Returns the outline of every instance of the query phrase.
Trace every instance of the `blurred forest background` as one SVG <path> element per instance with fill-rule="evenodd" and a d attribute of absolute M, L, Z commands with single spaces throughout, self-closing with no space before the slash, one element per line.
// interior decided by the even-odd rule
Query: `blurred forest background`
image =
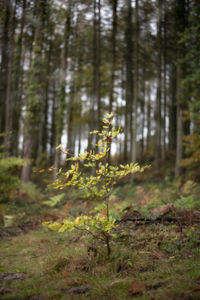
<path fill-rule="evenodd" d="M 0 299 L 42 299 L 86 299 L 127 300 L 136 295 L 137 299 L 178 300 L 200 299 L 200 96 L 200 0 L 0 0 L 0 250 Z M 110 123 L 114 112 L 113 128 Z M 105 132 L 100 136 L 102 124 Z M 91 135 L 96 129 L 100 134 Z M 142 169 L 135 163 L 148 168 Z M 101 121 L 107 115 L 108 120 Z"/>
<path fill-rule="evenodd" d="M 31 167 L 42 168 L 53 166 L 58 169 L 66 158 L 54 149 L 61 143 L 72 155 L 92 148 L 89 131 L 100 128 L 102 117 L 108 112 L 115 112 L 115 125 L 123 127 L 120 136 L 112 145 L 111 158 L 113 162 L 131 162 L 152 163 L 158 169 L 166 162 L 172 166 L 172 172 L 177 177 L 190 170 L 193 179 L 199 180 L 200 141 L 200 5 L 198 0 L 70 0 L 0 0 L 0 143 L 3 156 L 29 159 L 31 163 L 22 167 L 22 181 L 27 182 L 30 178 Z"/>

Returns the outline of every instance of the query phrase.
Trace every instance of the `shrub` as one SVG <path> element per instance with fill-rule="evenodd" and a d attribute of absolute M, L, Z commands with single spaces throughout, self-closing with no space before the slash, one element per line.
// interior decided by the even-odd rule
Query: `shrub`
<path fill-rule="evenodd" d="M 8 201 L 10 198 L 10 194 L 12 190 L 18 188 L 21 184 L 21 182 L 18 175 L 17 176 L 18 171 L 22 166 L 26 164 L 26 161 L 23 159 L 15 157 L 11 157 L 5 158 L 1 153 L 0 156 L 0 183 L 1 181 L 0 188 L 0 201 Z"/>
<path fill-rule="evenodd" d="M 113 139 L 120 133 L 120 128 L 116 129 L 112 124 L 113 118 L 113 113 L 106 116 L 103 120 L 104 125 L 102 131 L 94 130 L 91 134 L 97 134 L 97 141 L 94 145 L 98 151 L 91 150 L 90 152 L 85 151 L 83 154 L 80 154 L 76 157 L 70 157 L 66 159 L 72 163 L 69 169 L 66 173 L 61 168 L 57 174 L 58 178 L 54 183 L 54 188 L 62 190 L 69 187 L 80 190 L 84 198 L 91 201 L 101 201 L 104 205 L 104 209 L 100 213 L 97 209 L 96 215 L 82 215 L 72 220 L 66 219 L 62 223 L 56 222 L 53 223 L 49 222 L 44 222 L 43 225 L 46 225 L 51 229 L 59 232 L 70 231 L 77 229 L 90 234 L 95 239 L 103 240 L 107 247 L 108 256 L 111 252 L 110 241 L 116 234 L 111 233 L 116 226 L 115 220 L 110 214 L 110 204 L 109 199 L 114 187 L 118 181 L 130 174 L 133 174 L 137 172 L 141 172 L 145 169 L 136 164 L 131 163 L 125 165 L 115 166 L 108 164 L 108 155 L 110 151 L 110 147 Z M 67 153 L 67 152 L 63 150 L 61 144 L 56 148 L 61 150 L 62 152 Z"/>

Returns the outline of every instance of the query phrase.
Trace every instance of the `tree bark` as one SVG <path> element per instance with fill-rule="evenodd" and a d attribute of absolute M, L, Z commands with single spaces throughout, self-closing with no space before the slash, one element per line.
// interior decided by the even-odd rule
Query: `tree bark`
<path fill-rule="evenodd" d="M 182 96 L 183 90 L 181 86 L 182 78 L 182 66 L 179 64 L 177 67 L 177 92 L 176 96 L 177 104 L 177 136 L 176 155 L 175 175 L 176 179 L 177 178 L 183 173 L 183 169 L 181 166 L 181 161 L 183 157 L 183 117 L 182 100 Z"/>
<path fill-rule="evenodd" d="M 155 115 L 156 123 L 156 129 L 155 136 L 156 140 L 155 145 L 155 164 L 157 168 L 159 168 L 161 159 L 161 107 L 162 89 L 162 85 L 161 87 L 162 81 L 162 70 L 161 49 L 162 29 L 162 23 L 161 25 L 162 19 L 162 0 L 158 0 L 158 12 L 157 31 L 158 29 L 157 38 L 158 55 L 157 62 L 157 85 L 156 106 L 156 117 Z"/>
<path fill-rule="evenodd" d="M 133 57 L 132 59 L 133 53 L 133 34 L 132 13 L 132 2 L 133 1 L 129 0 L 127 2 L 127 18 L 125 34 L 126 53 L 125 56 L 126 78 L 125 87 L 126 92 L 125 99 L 126 97 L 125 118 L 125 127 L 124 132 L 125 136 L 124 143 L 124 160 L 125 162 L 129 160 L 130 156 L 129 149 L 131 147 L 129 147 L 132 141 L 131 140 L 129 144 L 129 137 L 131 137 L 132 133 L 132 124 L 133 102 Z"/>
<path fill-rule="evenodd" d="M 26 0 L 22 0 L 22 12 L 20 22 L 20 33 L 17 40 L 16 44 L 16 48 L 14 60 L 13 75 L 14 76 L 13 81 L 13 96 L 15 100 L 14 102 L 13 111 L 13 131 L 11 145 L 12 155 L 17 156 L 18 156 L 19 144 L 20 119 L 22 104 L 22 100 L 21 100 L 23 93 L 23 53 L 24 45 L 23 47 L 24 39 L 24 30 L 25 20 L 26 4 Z"/>
<path fill-rule="evenodd" d="M 9 29 L 8 31 L 11 14 L 11 2 L 10 0 L 8 1 L 4 0 L 2 4 L 2 8 L 3 8 L 0 15 L 3 21 L 2 38 L 1 37 L 2 44 L 1 57 L 0 78 L 1 78 L 0 91 L 0 133 L 4 133 L 5 131 L 5 125 L 6 107 L 5 102 L 6 104 L 6 96 L 7 84 L 8 72 L 9 52 Z M 0 144 L 3 144 L 3 139 L 0 135 Z"/>
<path fill-rule="evenodd" d="M 40 2 L 35 2 L 35 12 L 39 17 L 36 28 L 34 32 L 33 55 L 33 59 L 31 59 L 31 64 L 29 72 L 29 77 L 27 85 L 26 94 L 26 114 L 24 124 L 24 145 L 23 158 L 29 160 L 29 163 L 22 168 L 21 179 L 25 182 L 29 181 L 30 177 L 31 164 L 32 164 L 31 160 L 34 154 L 35 159 L 37 146 L 39 127 L 40 122 L 41 102 L 41 94 L 42 84 L 40 74 L 41 67 L 42 61 L 42 33 L 42 11 Z"/>
<path fill-rule="evenodd" d="M 147 138 L 146 149 L 149 153 L 150 152 L 151 146 L 151 86 L 149 81 L 148 85 L 147 90 L 148 101 L 147 99 Z"/>
<path fill-rule="evenodd" d="M 9 22 L 8 33 L 9 31 L 9 47 L 8 51 L 9 55 L 8 64 L 7 68 L 8 68 L 7 78 L 6 93 L 6 112 L 5 127 L 5 131 L 4 150 L 7 156 L 8 156 L 11 150 L 11 141 L 12 133 L 13 113 L 14 99 L 12 99 L 12 84 L 13 80 L 12 76 L 13 60 L 14 42 L 14 38 L 16 23 L 16 16 L 15 18 L 16 10 L 16 0 L 13 7 L 12 5 L 14 4 L 10 3 L 9 3 L 11 14 Z"/>
<path fill-rule="evenodd" d="M 71 29 L 72 7 L 72 1 L 70 0 L 68 4 L 68 7 L 66 13 L 66 17 L 64 33 L 64 43 L 63 47 L 61 51 L 61 61 L 59 78 L 60 86 L 58 98 L 58 104 L 56 116 L 56 132 L 55 143 L 54 147 L 57 147 L 61 142 L 62 135 L 64 126 L 64 113 L 66 105 L 66 99 L 65 101 L 66 93 L 65 91 L 66 87 L 66 73 L 68 65 L 67 63 L 69 48 L 69 40 L 71 33 Z M 60 151 L 55 151 L 54 165 L 55 169 L 54 176 L 54 180 L 56 177 L 56 173 L 60 165 Z"/>
<path fill-rule="evenodd" d="M 177 81 L 176 91 L 177 91 L 176 95 L 177 113 L 177 135 L 176 154 L 175 177 L 177 178 L 183 174 L 184 169 L 181 165 L 181 161 L 184 156 L 184 148 L 183 139 L 184 135 L 189 134 L 189 122 L 184 122 L 184 113 L 188 108 L 187 95 L 184 94 L 183 85 L 183 79 L 185 78 L 186 70 L 186 65 L 182 59 L 184 58 L 186 53 L 186 49 L 184 44 L 180 46 L 178 42 L 176 46 L 177 54 L 177 65 L 176 69 Z M 176 26 L 175 28 L 177 32 L 177 38 L 182 32 L 183 34 L 186 27 L 187 29 L 188 15 L 188 9 L 186 0 L 181 0 L 183 1 L 178 0 L 176 4 L 175 19 L 176 17 Z"/>
<path fill-rule="evenodd" d="M 111 39 L 112 55 L 111 74 L 110 82 L 110 86 L 109 105 L 109 112 L 111 113 L 113 109 L 114 93 L 115 72 L 116 64 L 116 43 L 117 25 L 117 10 L 118 0 L 113 0 L 112 3 L 112 35 Z"/>
<path fill-rule="evenodd" d="M 176 97 L 176 67 L 174 62 L 173 61 L 171 65 L 170 78 L 170 93 L 169 112 L 169 153 L 174 154 L 174 158 L 175 157 L 176 147 L 176 131 L 177 133 L 176 126 L 177 126 L 176 119 L 177 114 Z"/>
<path fill-rule="evenodd" d="M 138 84 L 139 78 L 138 73 L 139 63 L 138 65 L 139 57 L 138 53 L 139 37 L 139 33 L 138 14 L 138 9 L 139 11 L 138 4 L 138 0 L 135 0 L 135 15 L 134 13 L 135 19 L 135 25 L 134 44 L 134 83 L 133 102 L 133 113 L 134 113 L 132 122 L 131 145 L 131 159 L 133 163 L 136 163 L 137 155 L 137 116 L 138 98 L 138 93 L 139 95 L 138 88 Z"/>

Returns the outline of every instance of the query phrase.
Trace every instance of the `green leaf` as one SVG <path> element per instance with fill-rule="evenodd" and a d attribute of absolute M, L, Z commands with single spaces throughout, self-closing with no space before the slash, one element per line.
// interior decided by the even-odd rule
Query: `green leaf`
<path fill-rule="evenodd" d="M 65 193 L 61 193 L 63 194 L 59 194 L 55 196 L 49 198 L 51 199 L 48 200 L 43 202 L 44 204 L 50 207 L 54 207 L 55 206 L 65 197 Z"/>

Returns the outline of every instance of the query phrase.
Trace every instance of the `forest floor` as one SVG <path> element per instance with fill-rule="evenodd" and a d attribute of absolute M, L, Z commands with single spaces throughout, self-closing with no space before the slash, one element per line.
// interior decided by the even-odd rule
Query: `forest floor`
<path fill-rule="evenodd" d="M 185 210 L 176 209 L 176 214 L 172 213 L 169 204 L 158 205 L 161 198 L 165 200 L 165 194 L 169 196 L 168 188 L 160 189 L 159 184 L 150 185 L 145 187 L 140 186 L 133 190 L 130 186 L 119 187 L 113 198 L 113 207 L 116 207 L 116 214 L 119 207 L 123 205 L 123 213 L 117 227 L 120 234 L 118 242 L 112 243 L 112 254 L 108 257 L 104 245 L 96 241 L 92 244 L 88 240 L 81 232 L 59 233 L 51 231 L 41 225 L 43 218 L 47 219 L 52 217 L 62 218 L 67 209 L 73 213 L 86 206 L 78 202 L 76 207 L 74 202 L 64 208 L 48 209 L 42 215 L 36 211 L 33 215 L 31 224 L 3 227 L 0 230 L 1 239 L 0 244 L 0 299 L 30 300 L 45 299 L 134 299 L 186 299 L 200 299 L 200 242 L 199 209 Z M 144 204 L 144 200 L 151 208 L 151 214 L 142 221 L 136 221 L 138 214 L 139 208 L 129 204 L 140 203 L 140 217 L 148 210 Z M 191 199 L 185 201 L 186 195 L 182 202 L 191 204 Z"/>

